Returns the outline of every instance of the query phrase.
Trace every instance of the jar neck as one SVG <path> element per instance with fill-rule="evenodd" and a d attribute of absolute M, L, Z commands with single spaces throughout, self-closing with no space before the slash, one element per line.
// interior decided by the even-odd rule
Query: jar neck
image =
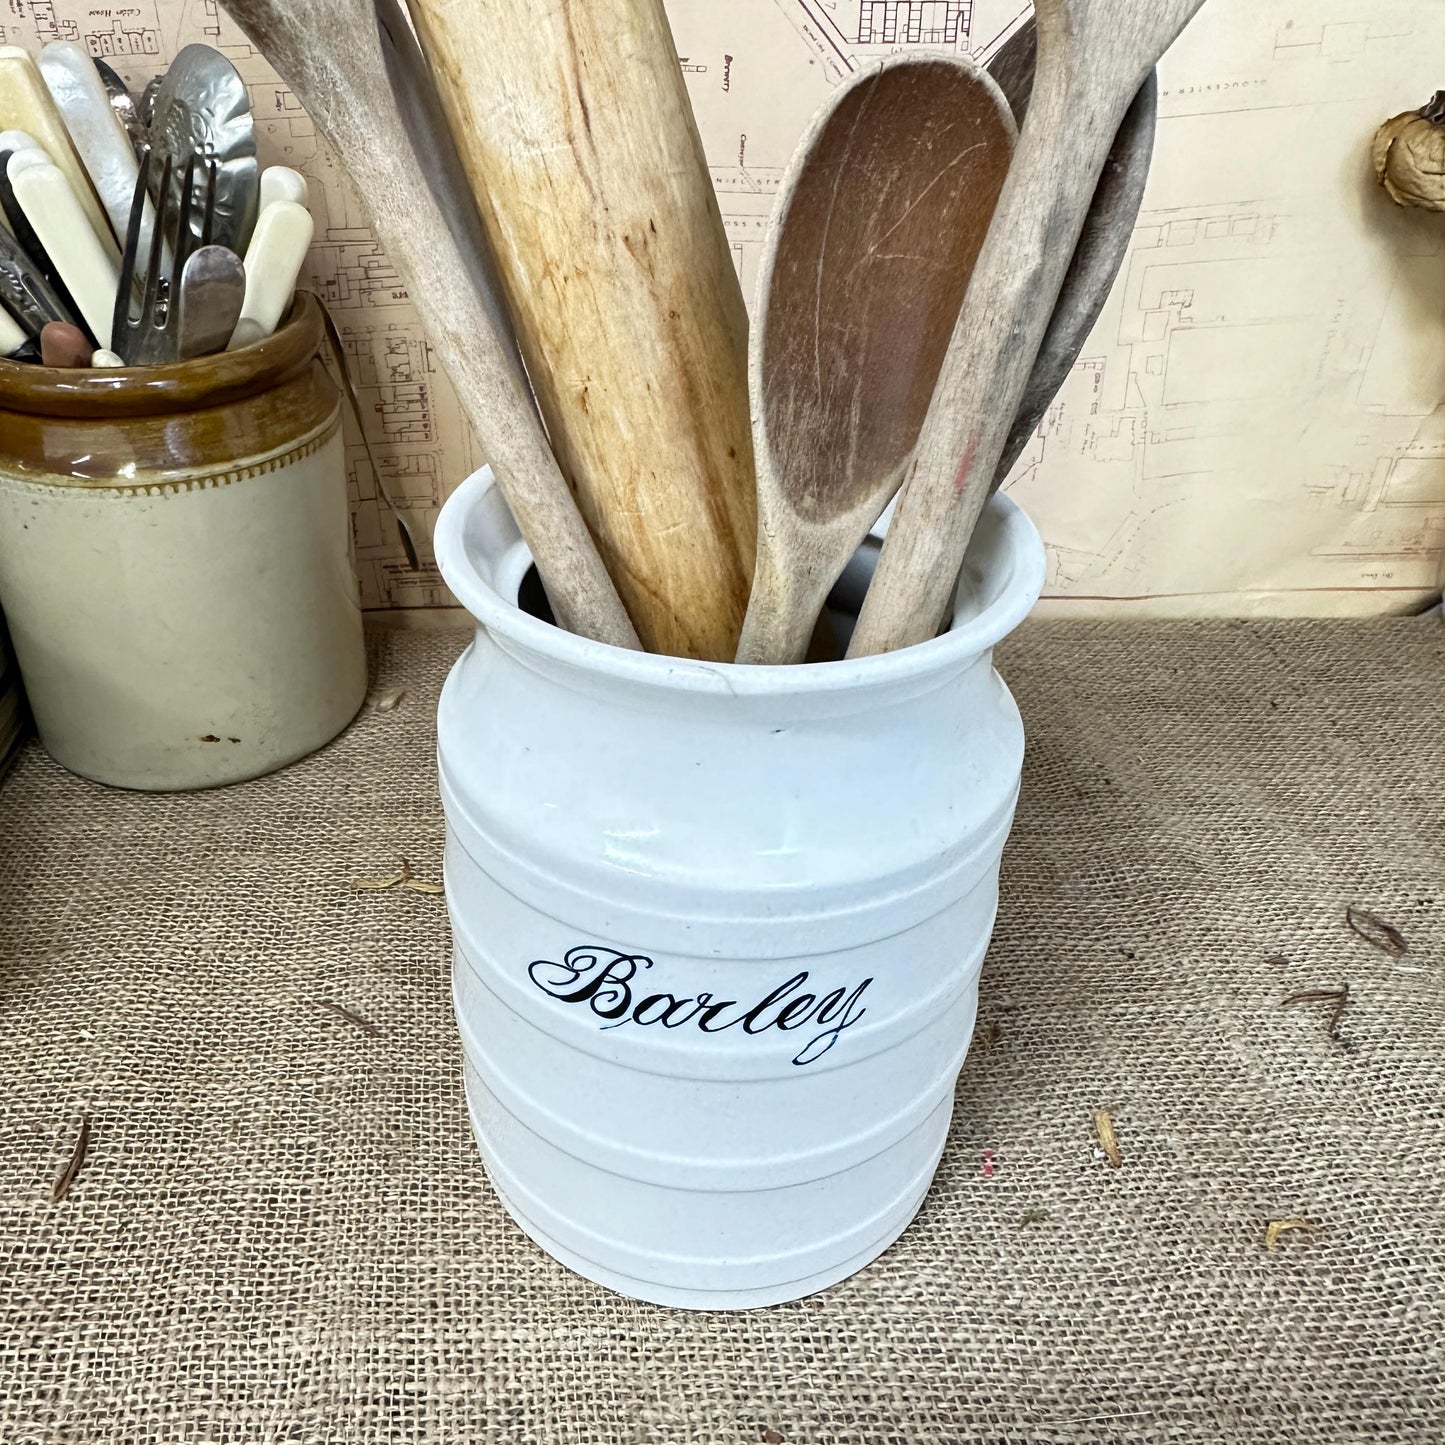
<path fill-rule="evenodd" d="M 320 303 L 308 292 L 298 292 L 286 321 L 271 336 L 242 349 L 166 365 L 116 368 L 53 368 L 0 359 L 0 411 L 33 416 L 102 420 L 171 415 L 222 405 L 273 390 L 305 369 L 319 351 L 324 330 Z"/>

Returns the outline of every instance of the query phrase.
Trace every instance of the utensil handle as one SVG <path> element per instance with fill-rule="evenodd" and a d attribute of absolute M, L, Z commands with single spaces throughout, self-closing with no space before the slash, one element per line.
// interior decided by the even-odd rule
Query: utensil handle
<path fill-rule="evenodd" d="M 96 66 L 80 43 L 58 39 L 45 46 L 38 55 L 37 65 L 116 236 L 124 237 L 139 168 L 132 142 L 110 101 Z"/>
<path fill-rule="evenodd" d="M 308 210 L 294 201 L 275 201 L 259 215 L 245 254 L 245 294 L 239 320 L 228 349 L 236 349 L 242 336 L 246 343 L 272 334 L 294 297 L 296 280 L 314 235 L 314 223 Z"/>
<path fill-rule="evenodd" d="M 87 223 L 103 247 L 119 262 L 119 250 L 84 167 L 74 149 L 62 118 L 45 84 L 34 58 L 20 47 L 0 47 L 0 125 L 19 127 L 33 138 L 65 176 L 74 191 Z"/>
<path fill-rule="evenodd" d="M 420 562 L 410 527 L 391 495 L 367 434 L 363 412 L 353 381 L 341 337 L 328 308 L 320 295 L 310 292 L 321 313 L 329 347 L 342 382 L 342 388 L 362 442 L 378 493 L 395 520 L 409 566 L 414 571 L 420 570 Z"/>
<path fill-rule="evenodd" d="M 528 545 L 560 624 L 569 631 L 618 647 L 637 649 L 637 636 L 539 424 L 529 396 L 522 396 L 508 357 L 509 350 L 422 175 L 386 79 L 384 61 L 374 32 L 375 14 L 370 0 L 225 0 L 230 14 L 271 62 L 346 160 L 380 243 L 402 279 Z"/>
<path fill-rule="evenodd" d="M 24 348 L 30 340 L 28 335 L 11 316 L 9 312 L 0 305 L 0 356 L 11 357 Z"/>
<path fill-rule="evenodd" d="M 662 0 L 487 0 L 486 5 L 448 0 L 412 0 L 411 9 L 493 246 L 528 370 L 555 451 L 645 646 L 665 654 L 732 661 L 745 612 L 756 546 L 756 504 L 746 380 L 746 313 Z"/>
<path fill-rule="evenodd" d="M 381 47 L 401 123 L 410 141 L 422 177 L 434 199 L 473 279 L 478 304 L 485 308 L 494 333 L 502 346 L 519 395 L 528 399 L 535 412 L 536 402 L 517 342 L 515 326 L 503 292 L 495 258 L 457 146 L 420 44 L 406 15 L 403 0 L 376 0 Z"/>
<path fill-rule="evenodd" d="M 1077 95 L 1065 69 L 1062 81 L 1047 82 L 1042 65 L 1014 158 L 966 294 L 920 436 L 848 652 L 850 659 L 894 650 L 935 637 L 955 588 L 967 543 L 982 507 L 1081 230 L 1107 152 L 1132 93 L 1114 107 L 1093 89 Z"/>
<path fill-rule="evenodd" d="M 89 223 L 80 202 L 65 175 L 55 165 L 33 165 L 11 173 L 15 197 L 101 349 L 110 347 L 115 296 L 119 285 L 119 269 L 110 251 L 104 247 Z"/>
<path fill-rule="evenodd" d="M 261 171 L 259 181 L 258 215 L 274 202 L 285 200 L 308 207 L 309 193 L 306 177 L 293 168 L 280 165 L 271 165 Z"/>

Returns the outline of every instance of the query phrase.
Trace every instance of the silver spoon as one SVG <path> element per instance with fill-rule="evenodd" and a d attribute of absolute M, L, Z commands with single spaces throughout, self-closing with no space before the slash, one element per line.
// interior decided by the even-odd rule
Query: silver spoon
<path fill-rule="evenodd" d="M 202 245 L 186 259 L 179 286 L 179 325 L 177 354 L 180 361 L 224 350 L 236 326 L 245 296 L 245 270 L 241 259 L 224 245 Z"/>
<path fill-rule="evenodd" d="M 170 215 L 180 213 L 180 190 L 186 162 L 193 154 L 215 164 L 214 215 L 209 240 L 244 255 L 255 221 L 259 187 L 256 138 L 248 91 L 238 71 L 225 56 L 205 44 L 184 46 L 162 78 L 153 100 L 149 130 L 154 150 L 172 155 Z M 191 227 L 199 239 L 200 214 L 192 209 Z M 175 236 L 167 232 L 166 240 L 174 245 Z"/>

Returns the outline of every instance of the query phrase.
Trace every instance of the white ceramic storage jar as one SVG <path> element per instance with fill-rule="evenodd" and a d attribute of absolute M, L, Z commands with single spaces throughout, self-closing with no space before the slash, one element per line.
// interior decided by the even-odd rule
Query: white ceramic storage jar
<path fill-rule="evenodd" d="M 999 860 L 1017 797 L 1024 739 L 1017 708 L 991 663 L 991 648 L 1027 614 L 1043 584 L 1043 548 L 1029 520 L 1004 496 L 990 502 L 969 552 L 951 631 L 917 648 L 864 660 L 775 668 L 722 665 L 626 652 L 560 631 L 514 605 L 531 558 L 485 469 L 459 487 L 442 512 L 435 538 L 440 569 L 479 627 L 444 687 L 439 714 L 439 770 L 448 826 L 446 885 L 454 938 L 454 987 L 471 1113 L 487 1171 L 506 1207 L 535 1242 L 583 1275 L 634 1297 L 685 1307 L 742 1309 L 796 1298 L 847 1277 L 884 1251 L 916 1214 L 938 1162 L 975 1016 L 978 979 L 996 908 Z"/>
<path fill-rule="evenodd" d="M 303 756 L 333 737 L 359 709 L 367 687 L 362 621 L 353 562 L 338 394 L 317 357 L 323 325 L 316 301 L 304 294 L 275 336 L 243 350 L 160 367 L 67 371 L 0 361 L 0 597 L 42 743 L 69 770 L 114 786 L 159 790 L 203 787 L 251 778 Z"/>

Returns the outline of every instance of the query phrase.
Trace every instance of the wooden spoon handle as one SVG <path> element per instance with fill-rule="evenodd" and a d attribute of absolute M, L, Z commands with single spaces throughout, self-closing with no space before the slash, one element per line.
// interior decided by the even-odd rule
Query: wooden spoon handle
<path fill-rule="evenodd" d="M 529 371 L 555 448 L 645 645 L 656 652 L 731 661 L 746 607 L 755 546 L 756 518 L 746 377 L 746 313 L 661 0 L 413 0 L 412 9 L 494 249 Z"/>
<path fill-rule="evenodd" d="M 529 397 L 521 393 L 507 348 L 425 180 L 388 89 L 371 0 L 225 0 L 228 11 L 283 78 L 344 158 L 388 257 L 397 268 L 476 433 L 536 565 L 559 622 L 570 631 L 619 646 L 637 648 L 636 635 L 539 425 Z"/>
<path fill-rule="evenodd" d="M 1113 109 L 1094 93 L 1077 97 L 1068 83 L 1036 86 L 1014 159 L 973 273 L 908 474 L 902 490 L 847 656 L 868 656 L 924 641 L 935 636 L 956 583 L 967 541 L 981 510 L 1088 209 L 1104 161 L 1132 90 Z"/>

